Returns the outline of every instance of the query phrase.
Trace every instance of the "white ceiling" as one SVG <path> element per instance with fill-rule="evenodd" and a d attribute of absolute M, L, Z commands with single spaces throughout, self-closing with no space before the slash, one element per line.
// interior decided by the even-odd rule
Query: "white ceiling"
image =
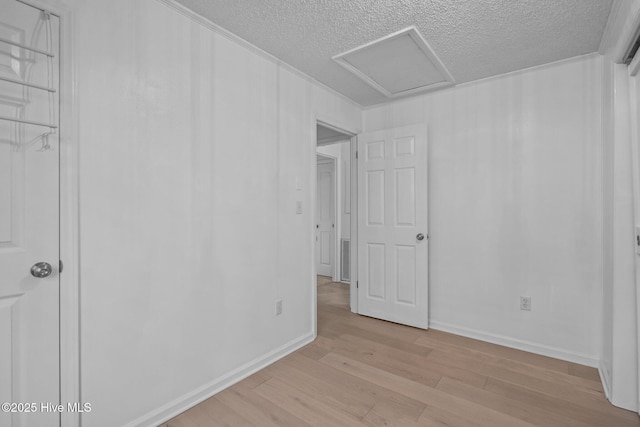
<path fill-rule="evenodd" d="M 613 0 L 176 0 L 185 6 L 364 106 L 385 102 L 388 98 L 330 59 L 336 55 L 410 26 L 415 26 L 431 47 L 458 84 L 597 51 Z"/>

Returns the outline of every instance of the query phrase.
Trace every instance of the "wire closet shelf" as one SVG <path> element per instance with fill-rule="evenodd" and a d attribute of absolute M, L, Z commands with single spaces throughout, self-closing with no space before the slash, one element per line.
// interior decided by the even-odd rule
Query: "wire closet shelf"
<path fill-rule="evenodd" d="M 4 115 L 0 115 L 0 120 L 5 121 L 13 122 L 20 125 L 31 125 L 49 128 L 49 131 L 42 134 L 43 144 L 43 148 L 49 148 L 46 139 L 49 135 L 56 132 L 58 128 L 56 121 L 56 103 L 54 97 L 57 91 L 54 80 L 54 66 L 53 61 L 56 55 L 52 52 L 53 48 L 53 37 L 51 25 L 51 13 L 45 10 L 40 9 L 41 13 L 41 18 L 39 25 L 43 24 L 46 36 L 46 50 L 40 49 L 36 47 L 0 36 L 0 43 L 12 46 L 16 48 L 30 52 L 35 56 L 35 54 L 45 56 L 47 63 L 47 85 L 42 85 L 27 81 L 4 76 L 0 76 L 0 80 L 12 84 L 23 86 L 27 91 L 30 89 L 42 90 L 48 93 L 49 120 L 46 122 L 38 120 L 33 120 L 25 118 L 23 112 L 18 110 L 15 117 Z M 25 97 L 28 98 L 28 92 Z"/>

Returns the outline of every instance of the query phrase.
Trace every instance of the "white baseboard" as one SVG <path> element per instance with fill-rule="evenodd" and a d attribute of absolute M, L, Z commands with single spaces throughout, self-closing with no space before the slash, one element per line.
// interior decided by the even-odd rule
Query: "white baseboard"
<path fill-rule="evenodd" d="M 311 333 L 291 341 L 280 347 L 241 366 L 225 375 L 214 380 L 209 383 L 170 402 L 126 424 L 125 427 L 157 426 L 203 401 L 280 359 L 302 347 L 312 342 L 316 337 Z"/>
<path fill-rule="evenodd" d="M 517 339 L 510 337 L 494 334 L 457 326 L 438 321 L 430 320 L 429 324 L 430 328 L 446 332 L 496 344 L 525 351 L 571 362 L 596 368 L 599 368 L 599 360 L 593 356 L 567 351 L 562 349 Z"/>

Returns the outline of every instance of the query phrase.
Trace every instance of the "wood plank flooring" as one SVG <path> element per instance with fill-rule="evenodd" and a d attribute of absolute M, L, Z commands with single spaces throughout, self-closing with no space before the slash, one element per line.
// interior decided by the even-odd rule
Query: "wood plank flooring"
<path fill-rule="evenodd" d="M 318 337 L 314 342 L 167 422 L 162 427 L 269 426 L 485 426 L 489 427 L 542 426 L 575 426 L 608 427 L 640 426 L 639 415 L 612 406 L 605 398 L 596 369 L 433 330 L 426 331 L 352 314 L 348 306 L 348 285 L 333 283 L 325 278 L 318 285 Z"/>

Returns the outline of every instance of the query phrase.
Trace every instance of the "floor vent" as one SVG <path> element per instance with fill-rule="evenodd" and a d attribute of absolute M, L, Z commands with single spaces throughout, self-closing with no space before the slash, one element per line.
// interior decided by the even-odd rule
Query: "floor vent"
<path fill-rule="evenodd" d="M 342 238 L 341 241 L 341 281 L 346 282 L 350 282 L 350 273 L 351 269 L 350 260 L 350 239 Z"/>

